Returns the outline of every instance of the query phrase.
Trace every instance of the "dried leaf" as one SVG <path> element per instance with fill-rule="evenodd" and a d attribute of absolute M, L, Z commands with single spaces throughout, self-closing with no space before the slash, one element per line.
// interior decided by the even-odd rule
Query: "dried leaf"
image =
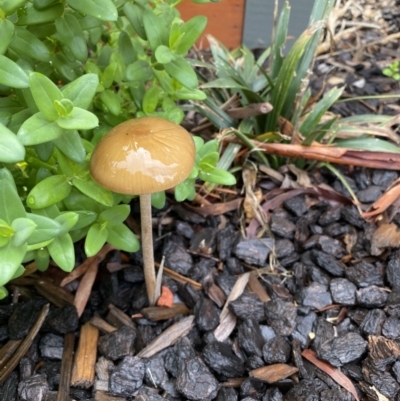
<path fill-rule="evenodd" d="M 274 365 L 265 366 L 255 369 L 249 372 L 249 376 L 261 381 L 271 384 L 284 379 L 298 372 L 298 368 L 283 363 L 273 364 Z"/>
<path fill-rule="evenodd" d="M 383 224 L 376 229 L 372 236 L 371 243 L 371 254 L 375 256 L 379 255 L 383 253 L 384 248 L 396 248 L 400 246 L 400 233 L 397 225 L 393 223 Z"/>
<path fill-rule="evenodd" d="M 373 203 L 367 211 L 362 214 L 362 218 L 369 219 L 377 216 L 382 213 L 397 200 L 400 196 L 400 179 L 395 180 L 390 187 Z"/>
<path fill-rule="evenodd" d="M 360 401 L 356 390 L 353 384 L 349 378 L 345 375 L 337 368 L 334 367 L 330 364 L 317 358 L 315 352 L 309 349 L 305 349 L 302 353 L 302 356 L 312 363 L 327 374 L 336 382 L 353 395 L 356 401 Z"/>

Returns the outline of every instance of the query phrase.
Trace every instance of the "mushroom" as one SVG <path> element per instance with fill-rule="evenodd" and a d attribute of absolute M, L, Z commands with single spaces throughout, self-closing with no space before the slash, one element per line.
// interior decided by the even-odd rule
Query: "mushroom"
<path fill-rule="evenodd" d="M 133 195 L 139 195 L 140 199 L 142 249 L 146 287 L 150 305 L 154 305 L 156 301 L 156 280 L 154 262 L 151 211 L 151 194 L 172 188 L 187 178 L 193 168 L 195 157 L 195 146 L 191 135 L 182 127 L 165 119 L 154 117 L 142 117 L 124 122 L 111 129 L 101 140 L 92 153 L 90 164 L 90 172 L 95 181 L 104 187 L 118 193 Z"/>

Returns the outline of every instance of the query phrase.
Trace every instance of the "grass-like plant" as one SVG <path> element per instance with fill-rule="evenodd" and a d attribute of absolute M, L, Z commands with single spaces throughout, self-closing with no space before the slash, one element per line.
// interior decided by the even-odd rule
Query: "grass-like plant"
<path fill-rule="evenodd" d="M 290 12 L 289 1 L 285 3 L 277 20 L 271 45 L 255 59 L 254 53 L 244 46 L 230 51 L 211 37 L 212 68 L 202 71 L 200 78 L 202 82 L 201 88 L 209 94 L 208 98 L 201 102 L 193 102 L 195 109 L 219 130 L 234 135 L 240 144 L 231 141 L 225 149 L 218 165 L 229 168 L 242 145 L 247 146 L 258 161 L 276 168 L 287 162 L 287 157 L 295 158 L 298 166 L 304 166 L 303 156 L 313 160 L 313 152 L 318 155 L 320 160 L 341 162 L 340 158 L 329 152 L 333 145 L 347 149 L 370 150 L 383 152 L 400 153 L 397 136 L 391 128 L 397 123 L 397 119 L 390 116 L 378 116 L 366 115 L 343 118 L 328 111 L 337 102 L 352 99 L 340 99 L 344 89 L 335 87 L 327 91 L 321 99 L 313 95 L 308 86 L 318 45 L 329 15 L 335 2 L 331 0 L 316 0 L 311 14 L 309 27 L 295 40 L 290 49 L 285 52 Z M 249 115 L 243 119 L 234 118 L 231 108 L 245 108 Z M 330 147 L 312 147 L 316 142 Z M 372 161 L 366 158 L 362 165 L 368 166 Z M 392 66 L 390 73 L 394 76 L 396 66 Z M 260 106 L 269 104 L 272 111 L 265 107 Z M 306 146 L 309 151 L 306 155 L 304 151 Z M 253 113 L 256 108 L 259 112 Z"/>

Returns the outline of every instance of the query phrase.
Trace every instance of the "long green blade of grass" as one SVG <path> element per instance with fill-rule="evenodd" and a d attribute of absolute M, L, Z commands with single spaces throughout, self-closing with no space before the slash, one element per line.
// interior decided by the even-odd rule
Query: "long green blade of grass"
<path fill-rule="evenodd" d="M 303 54 L 307 44 L 311 40 L 315 33 L 321 29 L 323 25 L 323 22 L 319 21 L 308 28 L 296 41 L 283 61 L 282 65 L 276 80 L 275 85 L 271 92 L 270 102 L 274 107 L 271 113 L 268 115 L 266 127 L 266 131 L 273 131 L 276 129 L 278 120 L 281 115 L 282 110 L 288 95 L 288 90 L 295 75 L 296 68 L 300 59 Z"/>

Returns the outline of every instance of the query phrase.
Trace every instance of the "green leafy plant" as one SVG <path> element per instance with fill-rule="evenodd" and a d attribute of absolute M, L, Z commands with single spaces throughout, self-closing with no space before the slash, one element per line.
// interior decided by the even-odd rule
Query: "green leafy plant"
<path fill-rule="evenodd" d="M 277 20 L 271 47 L 267 48 L 256 58 L 253 52 L 244 46 L 230 51 L 214 39 L 209 37 L 213 59 L 212 64 L 201 70 L 200 79 L 202 83 L 201 88 L 208 93 L 208 98 L 203 101 L 193 101 L 194 108 L 219 130 L 237 137 L 240 143 L 230 142 L 226 147 L 217 166 L 229 169 L 243 144 L 251 150 L 251 154 L 262 164 L 276 168 L 287 162 L 287 157 L 282 157 L 263 151 L 258 144 L 299 145 L 310 147 L 315 142 L 357 149 L 372 149 L 389 152 L 399 152 L 397 136 L 391 128 L 397 121 L 389 116 L 384 116 L 379 120 L 373 120 L 368 116 L 359 116 L 352 119 L 346 119 L 327 111 L 340 99 L 344 89 L 335 87 L 327 91 L 321 99 L 317 100 L 312 95 L 308 85 L 318 44 L 327 18 L 334 4 L 331 0 L 316 0 L 312 9 L 309 27 L 294 42 L 289 50 L 285 53 L 290 12 L 289 1 L 285 3 Z M 230 112 L 232 107 L 247 110 L 248 116 L 236 118 Z M 299 150 L 296 162 L 299 167 L 305 166 Z M 394 77 L 398 68 L 398 63 L 390 68 L 390 74 Z M 387 137 L 396 144 L 375 137 Z M 265 104 L 270 106 L 262 111 Z M 275 153 L 279 154 L 277 146 Z M 258 113 L 251 112 L 259 109 Z"/>
<path fill-rule="evenodd" d="M 382 73 L 387 76 L 392 78 L 397 81 L 400 81 L 400 64 L 398 60 L 395 60 L 387 67 L 382 70 Z"/>
<path fill-rule="evenodd" d="M 4 285 L 24 272 L 23 262 L 35 261 L 39 270 L 46 270 L 51 259 L 65 271 L 71 271 L 75 265 L 74 242 L 82 240 L 88 257 L 96 254 L 105 242 L 125 251 L 134 252 L 139 249 L 139 241 L 123 223 L 129 213 L 130 197 L 104 189 L 93 180 L 89 172 L 90 155 L 100 138 L 114 126 L 133 117 L 160 116 L 179 124 L 185 116 L 178 103 L 183 100 L 205 100 L 206 93 L 198 88 L 198 79 L 194 70 L 197 62 L 187 58 L 188 52 L 203 30 L 207 22 L 205 17 L 197 16 L 186 22 L 181 20 L 174 2 L 163 0 L 146 0 L 46 1 L 0 1 L 0 271 L 0 297 L 7 295 Z M 178 201 L 193 198 L 195 179 L 230 185 L 236 181 L 231 174 L 218 168 L 218 143 L 205 144 L 197 137 L 196 142 L 198 151 L 196 166 L 188 180 L 176 188 L 175 195 Z M 165 200 L 165 193 L 153 196 L 153 206 L 162 207 Z"/>

